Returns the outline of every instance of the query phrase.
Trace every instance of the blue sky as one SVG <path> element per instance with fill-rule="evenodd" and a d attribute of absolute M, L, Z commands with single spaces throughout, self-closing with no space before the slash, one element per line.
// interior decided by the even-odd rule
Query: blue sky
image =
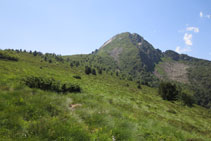
<path fill-rule="evenodd" d="M 0 0 L 0 49 L 10 48 L 17 49 L 36 50 L 44 52 L 48 52 L 65 55 L 88 53 L 98 48 L 107 40 L 118 33 L 125 32 L 138 33 L 151 43 L 155 48 L 159 48 L 163 51 L 170 49 L 196 57 L 211 60 L 211 0 L 125 0 L 43 0 Z"/>

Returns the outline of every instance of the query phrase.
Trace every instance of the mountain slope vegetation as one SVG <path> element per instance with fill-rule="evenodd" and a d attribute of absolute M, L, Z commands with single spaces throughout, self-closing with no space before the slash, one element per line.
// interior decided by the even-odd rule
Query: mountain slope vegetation
<path fill-rule="evenodd" d="M 152 45 L 145 40 L 140 35 L 136 34 L 132 34 L 128 32 L 124 33 L 122 33 L 115 36 L 104 44 L 97 52 L 96 54 L 105 58 L 110 56 L 110 58 L 112 58 L 116 61 L 118 68 L 123 74 L 128 75 L 134 80 L 141 80 L 145 82 L 154 82 L 155 80 L 151 74 L 154 70 L 155 64 L 159 62 L 162 54 L 163 53 L 159 50 L 154 49 Z"/>
<path fill-rule="evenodd" d="M 158 87 L 160 81 L 171 81 L 172 83 L 176 83 L 192 92 L 189 94 L 194 96 L 196 103 L 207 108 L 211 108 L 211 82 L 210 78 L 211 62 L 206 60 L 199 59 L 183 54 L 179 54 L 173 51 L 169 50 L 162 52 L 158 49 L 156 49 L 148 42 L 142 37 L 136 33 L 132 34 L 128 32 L 118 34 L 110 39 L 102 45 L 99 49 L 91 53 L 93 54 L 83 55 L 67 56 L 64 58 L 69 58 L 73 63 L 78 62 L 82 65 L 87 66 L 91 66 L 100 70 L 104 70 L 108 73 L 112 74 L 116 74 L 122 79 L 139 82 L 142 84 L 153 87 Z"/>
<path fill-rule="evenodd" d="M 176 53 L 177 52 L 170 51 L 166 51 L 163 58 L 161 59 L 164 61 L 159 62 L 159 63 L 156 68 L 158 76 L 160 73 L 161 79 L 171 80 L 175 81 L 188 85 L 189 89 L 193 91 L 192 95 L 193 94 L 198 104 L 203 106 L 209 108 L 211 107 L 211 78 L 210 74 L 211 66 L 211 62 L 209 61 L 195 58 L 182 54 L 181 55 Z"/>
<path fill-rule="evenodd" d="M 0 136 L 1 140 L 112 140 L 194 140 L 211 140 L 211 115 L 208 109 L 195 105 L 192 107 L 185 106 L 179 101 L 175 101 L 171 102 L 163 100 L 158 94 L 158 89 L 141 84 L 141 87 L 137 88 L 137 83 L 123 78 L 121 72 L 117 75 L 116 62 L 112 60 L 108 66 L 102 64 L 108 63 L 109 59 L 104 61 L 103 56 L 97 56 L 96 54 L 88 55 L 80 55 L 68 57 L 64 57 L 53 54 L 43 54 L 39 52 L 31 52 L 6 50 L 0 52 L 7 54 L 4 58 L 0 58 Z M 81 91 L 77 92 L 72 91 L 62 92 L 70 84 L 79 87 Z M 85 66 L 89 66 L 91 70 L 96 69 L 96 74 L 85 74 Z M 31 88 L 25 83 L 24 79 L 31 80 L 37 82 Z M 11 57 L 15 57 L 18 61 L 7 59 Z"/>

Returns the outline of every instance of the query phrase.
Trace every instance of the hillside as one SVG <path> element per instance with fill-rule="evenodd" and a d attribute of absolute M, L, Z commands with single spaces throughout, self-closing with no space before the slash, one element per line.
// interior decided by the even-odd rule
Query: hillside
<path fill-rule="evenodd" d="M 29 53 L 16 50 L 18 51 L 1 51 L 0 55 L 0 140 L 112 140 L 185 140 L 211 140 L 210 131 L 211 133 L 211 115 L 209 110 L 199 106 L 195 105 L 191 107 L 184 106 L 180 101 L 172 102 L 163 100 L 157 93 L 157 88 L 149 87 L 141 84 L 141 88 L 137 88 L 137 82 L 125 80 L 118 75 L 112 73 L 112 66 L 100 66 L 98 61 L 107 62 L 100 57 L 97 59 L 91 55 L 85 55 L 73 56 L 69 59 L 53 54 L 44 54 L 37 52 L 33 52 Z M 84 73 L 85 70 L 84 65 L 90 65 L 95 66 L 97 70 L 102 68 L 102 72 L 97 71 L 96 75 L 90 74 L 88 75 Z M 68 83 L 72 86 L 80 86 L 81 92 L 71 92 L 54 91 L 67 89 Z M 27 86 L 26 79 L 35 81 L 43 80 L 39 84 L 45 84 L 45 87 L 35 85 L 31 88 Z M 63 84 L 53 88 L 46 86 L 57 86 L 57 84 Z M 96 64 L 89 64 L 92 60 Z M 99 54 L 104 53 L 99 51 Z M 115 66 L 115 61 L 112 65 Z"/>
<path fill-rule="evenodd" d="M 169 50 L 163 52 L 155 48 L 141 36 L 135 33 L 134 34 L 127 32 L 118 34 L 113 37 L 104 43 L 101 47 L 90 54 L 86 55 L 67 56 L 65 57 L 70 59 L 73 63 L 78 62 L 82 65 L 87 66 L 91 66 L 98 69 L 102 69 L 109 73 L 118 75 L 122 79 L 130 80 L 139 82 L 142 84 L 153 87 L 157 87 L 160 81 L 170 81 L 179 85 L 185 89 L 188 89 L 190 95 L 194 96 L 196 103 L 207 108 L 211 108 L 211 81 L 210 77 L 211 63 L 210 61 L 196 58 L 183 54 L 179 54 L 173 51 Z"/>
<path fill-rule="evenodd" d="M 122 33 L 115 36 L 106 42 L 104 44 L 95 54 L 104 58 L 111 58 L 116 62 L 117 66 L 117 67 L 123 74 L 128 75 L 134 80 L 142 80 L 145 84 L 145 82 L 154 83 L 155 79 L 151 75 L 154 70 L 155 64 L 156 64 L 160 61 L 162 54 L 161 50 L 155 49 L 154 49 L 152 45 L 145 40 L 144 39 L 144 38 L 137 34 L 132 34 L 128 32 L 124 33 Z"/>
<path fill-rule="evenodd" d="M 155 75 L 162 80 L 169 80 L 178 82 L 182 84 L 182 85 L 186 85 L 193 91 L 192 93 L 194 96 L 198 104 L 203 106 L 209 108 L 211 107 L 211 72 L 210 74 L 211 66 L 211 61 L 199 59 L 182 54 L 181 55 L 175 52 L 171 51 L 166 51 L 165 53 L 164 51 L 164 56 L 162 59 L 162 61 L 158 63 L 155 69 Z"/>

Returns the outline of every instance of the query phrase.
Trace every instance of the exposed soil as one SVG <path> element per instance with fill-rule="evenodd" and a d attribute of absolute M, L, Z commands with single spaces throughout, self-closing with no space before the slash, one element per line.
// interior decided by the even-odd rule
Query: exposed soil
<path fill-rule="evenodd" d="M 69 104 L 70 109 L 73 110 L 78 107 L 81 107 L 83 105 L 81 104 Z"/>
<path fill-rule="evenodd" d="M 155 71 L 154 74 L 161 79 L 167 78 L 167 79 L 176 81 L 184 83 L 189 83 L 188 77 L 187 70 L 189 67 L 188 65 L 182 63 L 176 62 L 164 62 L 164 63 L 159 65 L 159 67 L 163 69 L 164 74 L 160 74 L 159 72 Z"/>

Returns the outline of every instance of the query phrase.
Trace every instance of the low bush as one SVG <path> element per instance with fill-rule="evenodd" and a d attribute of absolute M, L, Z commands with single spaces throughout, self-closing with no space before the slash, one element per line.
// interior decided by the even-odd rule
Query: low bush
<path fill-rule="evenodd" d="M 185 93 L 182 93 L 181 95 L 181 99 L 185 106 L 186 105 L 190 107 L 192 107 L 195 102 L 194 98 L 192 96 Z"/>
<path fill-rule="evenodd" d="M 96 70 L 94 69 L 92 69 L 91 72 L 93 75 L 96 75 Z"/>
<path fill-rule="evenodd" d="M 136 87 L 139 89 L 141 89 L 141 85 L 140 84 Z"/>
<path fill-rule="evenodd" d="M 18 59 L 15 55 L 8 53 L 10 52 L 0 50 L 0 59 L 2 59 L 14 61 L 18 61 Z"/>
<path fill-rule="evenodd" d="M 85 72 L 88 76 L 91 72 L 92 74 L 92 71 L 90 67 L 86 66 L 85 68 Z"/>
<path fill-rule="evenodd" d="M 81 79 L 81 77 L 77 75 L 73 76 L 75 79 Z"/>
<path fill-rule="evenodd" d="M 179 93 L 176 87 L 176 85 L 172 84 L 169 82 L 161 82 L 159 86 L 159 88 L 158 92 L 161 97 L 165 100 L 172 101 L 177 100 L 177 97 Z"/>
<path fill-rule="evenodd" d="M 98 74 L 102 74 L 102 69 L 98 69 Z"/>
<path fill-rule="evenodd" d="M 28 77 L 26 77 L 23 81 L 25 84 L 26 85 L 31 88 L 39 88 L 37 89 L 52 91 L 60 93 L 60 92 L 64 93 L 71 92 L 81 92 L 81 90 L 80 86 L 71 84 L 65 84 L 67 83 L 62 84 L 58 81 L 54 80 L 56 79 L 51 78 L 47 78 L 32 76 Z"/>

